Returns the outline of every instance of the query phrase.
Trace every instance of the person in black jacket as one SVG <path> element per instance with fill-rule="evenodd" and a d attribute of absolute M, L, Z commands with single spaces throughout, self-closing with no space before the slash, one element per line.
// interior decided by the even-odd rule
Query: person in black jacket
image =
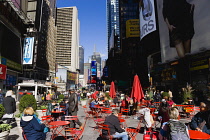
<path fill-rule="evenodd" d="M 111 135 L 115 138 L 122 138 L 122 140 L 128 140 L 128 136 L 126 131 L 125 133 L 125 130 L 120 127 L 120 122 L 118 118 L 118 116 L 119 110 L 117 109 L 113 109 L 112 114 L 107 117 L 106 118 L 104 124 L 108 125 L 110 129 L 110 135 Z M 104 131 L 103 130 L 103 134 L 105 135 L 108 133 Z"/>
<path fill-rule="evenodd" d="M 207 107 L 205 103 L 203 102 L 201 102 L 200 105 L 200 112 L 197 113 L 192 119 L 190 123 L 190 128 L 193 130 L 201 131 L 205 133 L 210 134 L 210 129 L 209 118 L 210 120 L 209 116 L 210 112 Z"/>
<path fill-rule="evenodd" d="M 69 103 L 68 101 L 69 107 L 69 115 L 72 116 L 77 116 L 78 106 L 78 99 L 77 94 L 73 91 L 75 90 L 71 90 L 70 92 Z M 70 126 L 72 128 L 74 128 L 75 124 L 75 122 L 80 126 L 80 130 L 82 128 L 82 124 L 79 120 L 78 118 L 76 121 L 71 121 Z"/>
<path fill-rule="evenodd" d="M 10 91 L 7 91 L 6 96 L 3 100 L 3 105 L 5 109 L 5 113 L 9 115 L 7 116 L 14 116 L 14 112 L 16 111 L 16 104 L 15 100 L 12 96 L 13 92 L 12 94 L 12 90 L 8 90 Z M 5 118 L 7 119 L 7 123 L 10 123 L 11 122 L 13 117 L 9 118 Z"/>

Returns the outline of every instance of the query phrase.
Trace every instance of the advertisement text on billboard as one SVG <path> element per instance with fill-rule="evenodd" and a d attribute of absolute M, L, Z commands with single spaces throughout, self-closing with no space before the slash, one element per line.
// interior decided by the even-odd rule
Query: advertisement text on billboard
<path fill-rule="evenodd" d="M 139 37 L 140 36 L 140 32 L 139 19 L 129 19 L 131 20 L 127 20 L 126 23 L 126 38 L 133 37 Z"/>
<path fill-rule="evenodd" d="M 150 33 L 156 30 L 156 24 L 155 13 L 154 0 L 142 0 L 140 3 L 140 7 L 139 11 L 140 15 L 139 14 L 140 24 L 140 39 L 141 39 Z"/>

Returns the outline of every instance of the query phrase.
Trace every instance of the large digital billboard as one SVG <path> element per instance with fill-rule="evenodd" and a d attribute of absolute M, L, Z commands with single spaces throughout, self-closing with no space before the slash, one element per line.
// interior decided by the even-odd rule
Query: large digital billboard
<path fill-rule="evenodd" d="M 32 64 L 33 59 L 33 55 L 34 41 L 34 37 L 28 37 L 24 39 L 24 43 L 23 54 L 23 64 Z"/>
<path fill-rule="evenodd" d="M 157 6 L 159 25 L 160 40 L 161 50 L 162 62 L 173 61 L 173 60 L 185 57 L 185 55 L 197 53 L 200 51 L 210 50 L 210 43 L 209 39 L 210 35 L 210 15 L 209 17 L 210 1 L 208 0 L 157 0 Z"/>
<path fill-rule="evenodd" d="M 155 11 L 154 0 L 141 0 L 140 3 L 139 15 L 140 23 L 140 39 L 141 39 L 150 33 L 156 30 L 156 26 Z"/>
<path fill-rule="evenodd" d="M 97 70 L 96 61 L 91 61 L 91 81 L 90 82 L 94 84 L 96 83 L 97 79 Z"/>

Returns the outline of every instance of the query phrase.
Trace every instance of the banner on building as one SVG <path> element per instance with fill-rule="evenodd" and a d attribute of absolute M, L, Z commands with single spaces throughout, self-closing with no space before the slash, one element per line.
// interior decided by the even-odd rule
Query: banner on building
<path fill-rule="evenodd" d="M 140 7 L 139 11 L 140 15 L 139 14 L 140 24 L 140 39 L 141 39 L 150 33 L 156 30 L 156 24 L 155 13 L 154 0 L 142 0 L 140 3 Z"/>
<path fill-rule="evenodd" d="M 28 37 L 24 39 L 23 55 L 23 64 L 32 64 L 33 60 L 33 56 L 34 42 L 34 37 Z"/>
<path fill-rule="evenodd" d="M 210 50 L 210 43 L 209 39 L 210 33 L 208 29 L 210 29 L 210 19 L 208 14 L 210 7 L 210 0 L 204 0 L 200 1 L 196 0 L 186 0 L 182 1 L 176 0 L 172 1 L 166 0 L 157 0 L 157 7 L 159 27 L 160 40 L 161 52 L 162 63 L 179 59 L 179 58 L 183 58 L 187 55 L 194 54 L 206 51 L 206 50 Z M 193 66 L 190 70 L 194 70 L 202 68 L 203 66 Z"/>
<path fill-rule="evenodd" d="M 139 19 L 129 19 L 131 20 L 127 20 L 126 23 L 126 38 L 133 37 L 139 37 L 140 36 L 140 32 Z"/>
<path fill-rule="evenodd" d="M 5 80 L 6 78 L 6 76 L 7 66 L 0 64 L 0 79 L 1 79 Z"/>

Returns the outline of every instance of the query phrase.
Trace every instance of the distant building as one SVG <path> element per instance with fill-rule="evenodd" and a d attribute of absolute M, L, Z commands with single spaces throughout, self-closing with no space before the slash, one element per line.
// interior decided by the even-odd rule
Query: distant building
<path fill-rule="evenodd" d="M 83 46 L 79 46 L 79 66 L 80 74 L 82 74 L 83 76 L 84 72 L 84 50 Z"/>
<path fill-rule="evenodd" d="M 56 62 L 61 65 L 67 67 L 69 71 L 76 72 L 79 67 L 79 28 L 78 11 L 76 7 L 66 7 L 64 8 L 58 8 L 57 11 L 57 18 L 56 22 L 57 28 L 57 38 L 56 57 Z"/>
<path fill-rule="evenodd" d="M 84 80 L 85 86 L 89 85 L 87 84 L 90 83 L 90 72 L 91 68 L 90 67 L 90 63 L 84 63 Z"/>

